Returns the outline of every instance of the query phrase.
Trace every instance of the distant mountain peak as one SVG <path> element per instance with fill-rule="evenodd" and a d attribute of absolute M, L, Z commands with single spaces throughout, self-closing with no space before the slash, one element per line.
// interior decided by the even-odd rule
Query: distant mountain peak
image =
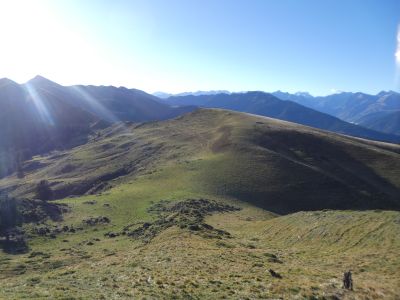
<path fill-rule="evenodd" d="M 298 91 L 300 92 L 296 92 L 295 95 L 297 96 L 301 96 L 307 98 L 313 98 L 313 96 L 308 92 L 304 92 Z"/>
<path fill-rule="evenodd" d="M 12 80 L 8 78 L 0 78 L 0 86 L 11 85 L 18 85 L 17 83 Z"/>
<path fill-rule="evenodd" d="M 380 97 L 394 94 L 396 95 L 400 94 L 399 93 L 392 90 L 385 91 L 383 90 L 376 95 L 376 96 Z"/>
<path fill-rule="evenodd" d="M 173 94 L 163 92 L 159 91 L 158 92 L 154 92 L 152 95 L 162 99 L 165 99 L 171 96 L 173 96 Z"/>
<path fill-rule="evenodd" d="M 208 95 L 227 94 L 231 94 L 231 92 L 226 90 L 214 90 L 204 91 L 198 90 L 200 91 L 190 92 L 184 92 L 175 94 L 162 92 L 157 92 L 153 93 L 153 95 L 160 98 L 165 99 L 169 97 L 176 96 L 174 97 L 187 96 L 199 96 Z"/>
<path fill-rule="evenodd" d="M 59 85 L 59 84 L 48 79 L 40 75 L 37 75 L 31 79 L 25 83 L 27 84 L 31 84 L 36 85 L 41 84 L 46 84 Z"/>

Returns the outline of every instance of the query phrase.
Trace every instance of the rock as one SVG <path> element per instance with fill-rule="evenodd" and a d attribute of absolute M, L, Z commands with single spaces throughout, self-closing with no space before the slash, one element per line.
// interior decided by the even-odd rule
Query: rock
<path fill-rule="evenodd" d="M 269 274 L 270 272 L 271 276 L 277 278 L 282 279 L 282 276 L 278 273 L 271 269 L 269 269 Z"/>
<path fill-rule="evenodd" d="M 38 235 L 44 236 L 48 234 L 49 232 L 50 234 L 50 231 L 48 227 L 38 227 L 40 228 L 36 228 L 36 230 L 35 230 Z"/>
<path fill-rule="evenodd" d="M 93 205 L 97 203 L 98 202 L 94 200 L 91 200 L 83 202 L 83 204 Z"/>
<path fill-rule="evenodd" d="M 151 223 L 150 223 L 147 222 L 143 224 L 142 227 L 145 228 L 145 229 L 150 227 Z"/>
<path fill-rule="evenodd" d="M 104 235 L 110 238 L 114 238 L 120 235 L 118 234 L 120 233 L 111 232 L 107 232 L 109 233 L 105 233 Z"/>
<path fill-rule="evenodd" d="M 86 225 L 93 226 L 99 224 L 106 224 L 110 223 L 110 219 L 108 217 L 102 216 L 100 216 L 95 218 L 93 217 L 92 217 L 88 219 L 83 220 L 83 223 L 88 224 Z"/>
<path fill-rule="evenodd" d="M 229 233 L 223 230 L 219 230 L 208 224 L 204 223 L 204 218 L 208 215 L 218 212 L 226 212 L 239 210 L 241 209 L 215 201 L 204 199 L 189 199 L 178 202 L 172 202 L 163 200 L 150 206 L 147 212 L 158 215 L 158 219 L 153 222 L 146 222 L 138 227 L 139 224 L 131 224 L 124 227 L 122 233 L 134 238 L 139 238 L 148 243 L 153 238 L 161 232 L 173 226 L 176 226 L 182 229 L 187 229 L 191 231 L 195 234 L 201 235 L 208 238 L 215 238 L 220 239 L 223 237 L 231 237 Z"/>
<path fill-rule="evenodd" d="M 199 231 L 201 230 L 200 226 L 196 224 L 191 224 L 193 225 L 189 225 L 188 228 L 189 230 L 194 231 Z"/>

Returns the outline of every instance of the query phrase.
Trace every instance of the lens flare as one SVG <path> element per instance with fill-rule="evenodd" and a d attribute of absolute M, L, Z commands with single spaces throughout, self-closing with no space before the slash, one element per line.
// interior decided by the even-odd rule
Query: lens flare
<path fill-rule="evenodd" d="M 395 86 L 396 90 L 400 90 L 400 24 L 398 25 L 397 36 L 397 42 L 395 54 L 395 65 L 396 63 L 395 72 Z"/>
<path fill-rule="evenodd" d="M 76 86 L 71 86 L 74 92 L 80 96 L 80 98 L 84 100 L 86 105 L 91 108 L 91 110 L 95 111 L 101 118 L 105 120 L 113 123 L 121 121 L 111 112 L 111 111 L 104 106 L 94 97 L 87 92 L 84 87 Z"/>
<path fill-rule="evenodd" d="M 48 125 L 54 126 L 55 124 L 52 116 L 43 100 L 36 90 L 35 87 L 28 82 L 28 83 L 25 84 L 25 87 L 30 97 L 33 102 L 36 109 L 42 121 Z"/>
<path fill-rule="evenodd" d="M 400 25 L 398 26 L 397 37 L 397 45 L 395 55 L 397 66 L 400 67 Z"/>

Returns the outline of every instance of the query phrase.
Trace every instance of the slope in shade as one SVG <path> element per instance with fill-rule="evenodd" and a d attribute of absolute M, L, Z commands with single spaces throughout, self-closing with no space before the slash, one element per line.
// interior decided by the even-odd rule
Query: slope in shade
<path fill-rule="evenodd" d="M 122 88 L 99 86 L 79 86 L 65 87 L 39 76 L 21 85 L 7 79 L 0 80 L 0 176 L 7 174 L 14 169 L 19 160 L 23 160 L 37 154 L 41 154 L 51 150 L 68 148 L 85 143 L 90 134 L 115 122 L 126 121 L 139 122 L 168 119 L 194 109 L 190 108 L 174 108 L 156 101 L 157 98 L 141 91 Z"/>

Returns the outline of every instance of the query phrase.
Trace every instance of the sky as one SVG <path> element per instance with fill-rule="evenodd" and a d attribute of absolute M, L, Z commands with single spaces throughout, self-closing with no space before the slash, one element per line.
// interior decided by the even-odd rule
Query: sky
<path fill-rule="evenodd" d="M 26 81 L 38 74 L 64 85 L 83 84 L 124 86 L 151 92 L 161 91 L 172 93 L 203 90 L 222 90 L 237 91 L 260 90 L 270 92 L 277 90 L 290 92 L 307 91 L 314 95 L 325 95 L 340 91 L 358 91 L 375 94 L 382 90 L 400 90 L 400 0 L 171 0 L 0 0 L 0 77 L 6 77 L 21 83 Z"/>

